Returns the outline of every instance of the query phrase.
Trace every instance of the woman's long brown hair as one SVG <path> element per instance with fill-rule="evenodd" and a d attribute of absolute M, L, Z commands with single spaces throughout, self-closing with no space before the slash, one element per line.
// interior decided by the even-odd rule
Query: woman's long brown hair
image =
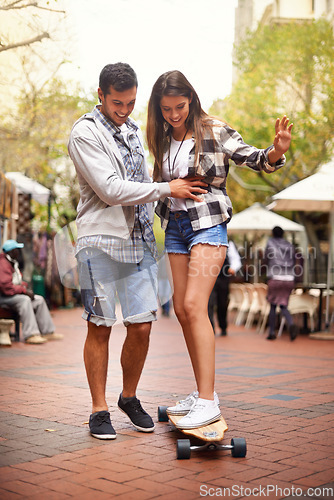
<path fill-rule="evenodd" d="M 209 126 L 211 121 L 210 117 L 202 110 L 199 98 L 195 90 L 187 79 L 180 71 L 175 70 L 164 73 L 158 78 L 153 87 L 148 106 L 147 133 L 147 141 L 149 150 L 154 158 L 154 171 L 153 176 L 154 180 L 160 180 L 162 171 L 163 155 L 166 149 L 167 144 L 170 139 L 172 128 L 164 119 L 160 107 L 160 103 L 163 96 L 185 96 L 191 100 L 189 107 L 189 114 L 186 121 L 187 128 L 193 132 L 195 139 L 195 165 L 197 164 L 199 153 L 203 138 L 203 128 Z"/>

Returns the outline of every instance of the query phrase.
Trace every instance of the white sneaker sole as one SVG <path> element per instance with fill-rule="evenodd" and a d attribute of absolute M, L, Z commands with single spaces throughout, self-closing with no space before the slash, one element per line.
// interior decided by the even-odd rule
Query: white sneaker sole
<path fill-rule="evenodd" d="M 91 433 L 91 435 L 95 438 L 103 440 L 109 440 L 116 439 L 117 435 L 115 434 L 107 434 L 101 435 L 103 434 L 97 434 Z"/>
<path fill-rule="evenodd" d="M 171 410 L 167 409 L 166 411 L 167 415 L 169 415 L 174 416 L 172 415 L 179 416 L 183 416 L 187 415 L 190 410 L 190 408 L 186 410 Z"/>

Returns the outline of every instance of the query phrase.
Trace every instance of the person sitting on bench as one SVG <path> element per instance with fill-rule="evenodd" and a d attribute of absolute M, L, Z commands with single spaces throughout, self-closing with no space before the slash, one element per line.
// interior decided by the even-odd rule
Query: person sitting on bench
<path fill-rule="evenodd" d="M 3 253 L 0 254 L 0 306 L 13 310 L 17 313 L 22 324 L 22 331 L 25 342 L 29 344 L 42 344 L 50 340 L 61 340 L 64 336 L 55 332 L 55 327 L 46 303 L 43 297 L 39 295 L 35 295 L 32 290 L 28 288 L 28 284 L 22 280 L 22 275 L 19 268 L 19 249 L 24 247 L 24 243 L 19 243 L 14 240 L 7 240 L 2 247 Z"/>

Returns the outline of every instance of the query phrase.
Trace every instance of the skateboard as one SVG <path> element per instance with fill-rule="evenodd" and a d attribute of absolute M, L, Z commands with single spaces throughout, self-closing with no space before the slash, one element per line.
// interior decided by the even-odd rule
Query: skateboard
<path fill-rule="evenodd" d="M 205 444 L 199 445 L 191 445 L 190 439 L 177 439 L 177 459 L 189 459 L 191 455 L 191 451 L 206 450 L 231 450 L 232 457 L 245 457 L 247 452 L 246 441 L 244 438 L 233 438 L 230 445 L 220 444 L 228 427 L 223 417 L 222 417 L 217 421 L 205 426 L 192 429 L 176 429 L 190 437 L 194 437 L 205 442 Z M 167 415 L 167 406 L 158 406 L 158 422 L 165 422 L 170 421 L 175 427 L 179 420 L 184 416 L 182 415 Z"/>

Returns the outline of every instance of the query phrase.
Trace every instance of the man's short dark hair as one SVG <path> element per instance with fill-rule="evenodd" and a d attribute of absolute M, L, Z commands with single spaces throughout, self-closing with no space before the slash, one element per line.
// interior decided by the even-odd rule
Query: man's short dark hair
<path fill-rule="evenodd" d="M 284 233 L 284 231 L 281 227 L 277 226 L 275 226 L 272 231 L 273 237 L 276 238 L 282 238 Z"/>
<path fill-rule="evenodd" d="M 134 87 L 138 87 L 138 83 L 136 74 L 129 64 L 118 62 L 120 63 L 109 64 L 105 66 L 102 70 L 100 74 L 99 81 L 99 85 L 104 95 L 108 94 L 110 85 L 118 92 L 122 92 L 130 89 Z"/>

